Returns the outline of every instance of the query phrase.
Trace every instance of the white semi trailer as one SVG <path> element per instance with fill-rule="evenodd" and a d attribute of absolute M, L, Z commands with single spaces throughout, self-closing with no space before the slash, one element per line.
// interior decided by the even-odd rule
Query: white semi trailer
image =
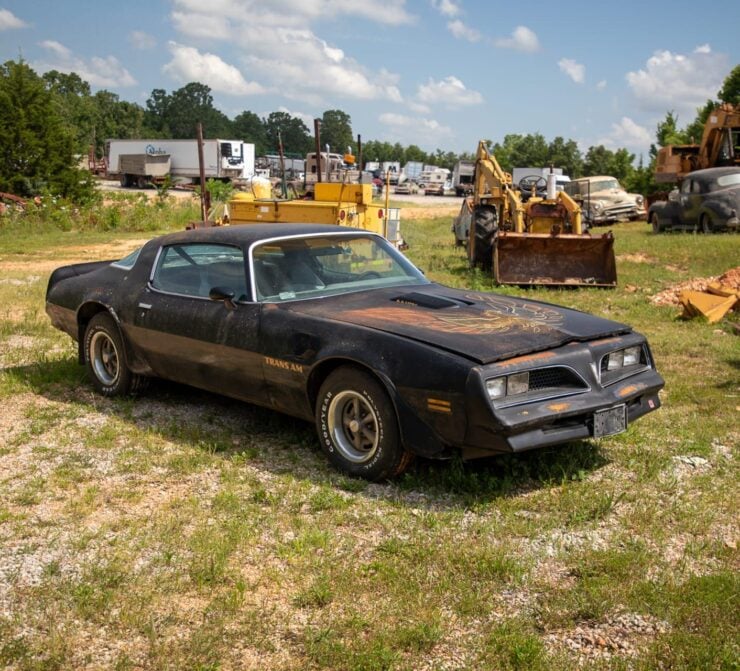
<path fill-rule="evenodd" d="M 106 141 L 107 175 L 120 179 L 123 185 L 137 185 L 140 175 L 130 175 L 125 172 L 126 158 L 122 167 L 121 157 L 133 155 L 170 155 L 170 175 L 173 180 L 197 181 L 200 175 L 197 140 L 149 139 L 111 139 Z M 238 140 L 206 139 L 203 143 L 204 170 L 206 179 L 215 179 L 227 181 L 247 179 L 255 175 L 255 145 Z"/>

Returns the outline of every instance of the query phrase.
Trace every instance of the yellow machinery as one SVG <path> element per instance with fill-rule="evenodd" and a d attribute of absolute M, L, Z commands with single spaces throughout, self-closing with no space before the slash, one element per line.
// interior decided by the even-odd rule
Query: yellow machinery
<path fill-rule="evenodd" d="M 400 234 L 397 220 L 390 225 L 384 208 L 372 203 L 372 184 L 351 184 L 332 182 L 319 182 L 314 185 L 313 199 L 300 199 L 286 200 L 266 198 L 256 198 L 250 193 L 238 193 L 229 203 L 229 223 L 234 224 L 277 223 L 305 223 L 342 225 L 369 230 L 383 235 L 395 244 L 399 244 Z"/>
<path fill-rule="evenodd" d="M 724 103 L 710 113 L 705 124 L 700 144 L 676 145 L 667 145 L 659 150 L 656 159 L 655 178 L 657 183 L 672 183 L 680 181 L 687 173 L 700 169 L 723 166 L 740 166 L 740 106 Z"/>
<path fill-rule="evenodd" d="M 611 232 L 595 238 L 583 230 L 580 206 L 564 192 L 555 192 L 554 179 L 549 180 L 547 198 L 531 197 L 524 205 L 518 191 L 513 188 L 511 176 L 503 171 L 493 155 L 489 153 L 485 143 L 480 141 L 476 155 L 473 196 L 465 201 L 455 224 L 456 229 L 468 222 L 468 257 L 471 264 L 493 269 L 494 280 L 498 284 L 529 285 L 580 285 L 610 287 L 616 286 L 616 265 Z"/>

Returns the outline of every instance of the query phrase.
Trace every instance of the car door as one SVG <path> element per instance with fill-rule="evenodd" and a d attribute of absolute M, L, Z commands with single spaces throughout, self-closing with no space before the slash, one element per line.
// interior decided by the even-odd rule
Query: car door
<path fill-rule="evenodd" d="M 681 197 L 680 222 L 683 227 L 692 229 L 699 225 L 699 215 L 701 203 L 701 186 L 698 180 L 688 177 L 682 181 L 680 199 Z"/>
<path fill-rule="evenodd" d="M 154 372 L 162 377 L 248 400 L 258 400 L 263 391 L 262 358 L 257 352 L 260 312 L 260 305 L 249 300 L 249 292 L 243 251 L 237 246 L 205 243 L 181 243 L 163 247 L 159 252 L 148 283 L 138 296 L 130 336 L 138 350 L 143 352 Z M 208 295 L 214 286 L 233 295 L 233 300 L 211 300 Z"/>

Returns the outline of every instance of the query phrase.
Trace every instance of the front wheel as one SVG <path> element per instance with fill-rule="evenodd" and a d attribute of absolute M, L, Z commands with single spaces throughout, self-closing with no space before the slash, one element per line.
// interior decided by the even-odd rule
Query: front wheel
<path fill-rule="evenodd" d="M 401 443 L 398 424 L 392 404 L 385 390 L 377 380 L 362 370 L 351 367 L 341 367 L 332 372 L 322 384 L 317 401 L 315 415 L 317 431 L 322 448 L 334 466 L 348 475 L 375 481 L 383 480 L 400 475 L 409 465 L 413 456 Z"/>
<path fill-rule="evenodd" d="M 94 387 L 101 394 L 109 397 L 126 395 L 135 391 L 141 386 L 144 378 L 131 372 L 126 364 L 123 339 L 116 324 L 110 315 L 106 313 L 98 313 L 90 321 L 85 331 L 84 344 L 85 361 L 89 376 Z"/>
<path fill-rule="evenodd" d="M 662 231 L 657 213 L 652 213 L 650 220 L 652 227 L 653 233 L 657 234 Z"/>

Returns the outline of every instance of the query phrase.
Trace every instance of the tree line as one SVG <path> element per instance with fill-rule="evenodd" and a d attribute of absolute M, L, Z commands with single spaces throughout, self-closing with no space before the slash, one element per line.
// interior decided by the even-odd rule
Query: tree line
<path fill-rule="evenodd" d="M 92 181 L 77 165 L 91 146 L 97 158 L 102 156 L 107 138 L 194 138 L 197 123 L 201 121 L 206 138 L 237 138 L 255 144 L 256 156 L 277 152 L 280 140 L 287 155 L 302 156 L 314 149 L 313 131 L 300 118 L 279 110 L 263 118 L 248 109 L 230 119 L 214 106 L 210 87 L 195 81 L 169 93 L 163 89 L 153 89 L 144 106 L 120 99 L 118 95 L 103 89 L 92 94 L 91 86 L 77 74 L 52 70 L 39 75 L 21 59 L 0 65 L 0 190 L 24 196 L 47 192 L 79 200 L 92 194 Z M 487 142 L 503 169 L 510 172 L 516 167 L 555 165 L 572 177 L 608 173 L 622 181 L 629 190 L 647 194 L 658 189 L 653 180 L 653 168 L 657 147 L 700 139 L 706 117 L 718 102 L 740 102 L 740 64 L 727 77 L 716 101 L 709 99 L 689 125 L 679 130 L 677 116 L 671 110 L 656 128 L 656 142 L 651 148 L 647 163 L 641 158 L 635 167 L 635 155 L 624 148 L 613 150 L 599 144 L 582 153 L 574 140 L 557 136 L 549 143 L 541 133 L 506 135 L 501 142 Z M 417 161 L 451 169 L 458 160 L 473 158 L 473 151 L 460 154 L 440 149 L 427 153 L 418 146 L 370 140 L 363 143 L 362 161 Z M 349 114 L 341 110 L 324 110 L 321 119 L 321 143 L 340 153 L 358 150 Z"/>

